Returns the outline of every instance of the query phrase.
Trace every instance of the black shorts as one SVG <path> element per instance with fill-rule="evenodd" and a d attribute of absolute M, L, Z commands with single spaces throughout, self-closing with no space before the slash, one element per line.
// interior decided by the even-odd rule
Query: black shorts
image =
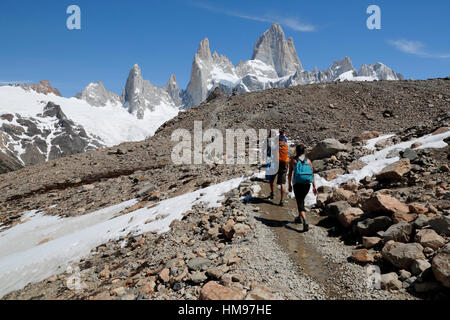
<path fill-rule="evenodd" d="M 305 199 L 310 190 L 311 184 L 295 184 L 293 187 L 294 192 L 299 212 L 306 211 L 305 208 Z"/>
<path fill-rule="evenodd" d="M 287 180 L 288 164 L 280 161 L 279 163 L 279 167 L 278 172 L 274 175 L 272 176 L 272 180 L 275 180 L 276 175 L 277 177 L 277 183 L 278 185 L 282 185 L 286 184 Z"/>

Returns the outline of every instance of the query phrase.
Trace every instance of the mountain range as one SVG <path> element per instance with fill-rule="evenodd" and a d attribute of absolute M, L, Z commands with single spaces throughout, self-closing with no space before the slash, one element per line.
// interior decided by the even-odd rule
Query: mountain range
<path fill-rule="evenodd" d="M 180 90 L 175 75 L 171 75 L 166 85 L 159 87 L 144 79 L 140 67 L 136 64 L 130 70 L 123 91 L 120 95 L 106 89 L 102 82 L 91 83 L 73 98 L 63 98 L 57 89 L 52 88 L 49 81 L 42 81 L 38 84 L 7 86 L 0 87 L 0 173 L 15 170 L 21 167 L 105 146 L 113 146 L 128 141 L 139 141 L 151 136 L 164 123 L 183 111 L 199 105 L 218 87 L 227 94 L 237 94 L 268 89 L 325 82 L 343 81 L 403 80 L 405 78 L 380 62 L 373 65 L 363 65 L 357 72 L 348 56 L 336 61 L 327 70 L 319 71 L 315 69 L 311 71 L 304 70 L 298 55 L 292 38 L 287 39 L 280 25 L 275 23 L 255 42 L 251 60 L 241 62 L 236 66 L 225 56 L 215 52 L 211 54 L 209 41 L 206 37 L 201 42 L 193 60 L 190 80 L 185 90 Z"/>

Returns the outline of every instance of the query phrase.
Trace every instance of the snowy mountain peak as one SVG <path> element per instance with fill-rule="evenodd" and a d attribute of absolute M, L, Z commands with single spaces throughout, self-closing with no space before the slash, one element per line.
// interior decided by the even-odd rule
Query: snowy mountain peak
<path fill-rule="evenodd" d="M 339 74 L 350 71 L 354 71 L 355 70 L 353 66 L 352 62 L 348 56 L 347 56 L 340 60 L 334 61 L 334 62 L 331 68 L 334 72 L 338 72 Z"/>
<path fill-rule="evenodd" d="M 122 98 L 115 93 L 107 90 L 104 86 L 102 81 L 98 81 L 97 83 L 91 83 L 85 88 L 84 88 L 82 92 L 77 94 L 76 97 L 80 99 L 84 100 L 94 107 L 104 107 L 108 105 L 116 106 L 118 105 L 122 105 Z"/>
<path fill-rule="evenodd" d="M 130 71 L 130 74 L 133 74 L 135 76 L 140 76 L 141 74 L 141 69 L 139 65 L 138 64 L 134 64 Z"/>
<path fill-rule="evenodd" d="M 382 63 L 380 62 L 375 63 L 377 64 L 371 65 L 362 65 L 358 73 L 359 76 L 371 77 L 375 77 L 380 79 L 393 80 L 404 80 L 404 76 L 398 73 L 395 73 L 393 70 Z"/>
<path fill-rule="evenodd" d="M 165 86 L 163 88 L 169 95 L 177 106 L 180 106 L 181 104 L 181 99 L 179 87 L 177 82 L 176 77 L 174 74 L 172 74 L 169 79 L 169 80 Z"/>
<path fill-rule="evenodd" d="M 293 39 L 286 40 L 285 35 L 280 25 L 275 22 L 264 34 L 259 37 L 255 44 L 253 52 L 252 60 L 259 60 L 270 66 L 274 67 L 279 77 L 290 75 L 298 71 L 302 71 L 303 69 L 302 65 L 296 51 L 294 44 Z"/>
<path fill-rule="evenodd" d="M 204 38 L 200 43 L 196 56 L 197 58 L 202 60 L 206 62 L 212 62 L 212 57 L 210 49 L 209 40 L 208 38 Z"/>
<path fill-rule="evenodd" d="M 170 109 L 171 114 L 177 108 L 177 104 L 172 97 L 172 95 L 176 96 L 175 92 L 177 87 L 175 76 L 169 80 L 171 94 L 164 88 L 160 88 L 151 84 L 149 80 L 144 80 L 142 76 L 140 67 L 136 64 L 131 69 L 128 76 L 124 90 L 122 100 L 124 103 L 124 107 L 128 109 L 129 112 L 137 116 L 138 119 L 143 119 L 146 111 L 154 112 L 156 109 L 165 108 Z"/>

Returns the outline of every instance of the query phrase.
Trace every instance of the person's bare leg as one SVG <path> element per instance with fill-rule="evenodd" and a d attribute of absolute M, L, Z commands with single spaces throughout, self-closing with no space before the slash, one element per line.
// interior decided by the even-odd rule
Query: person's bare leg
<path fill-rule="evenodd" d="M 305 221 L 306 221 L 306 212 L 305 211 L 301 211 L 299 214 L 301 218 Z"/>
<path fill-rule="evenodd" d="M 286 197 L 286 185 L 284 184 L 282 185 L 281 186 L 281 201 L 284 201 Z"/>
<path fill-rule="evenodd" d="M 275 177 L 272 177 L 270 180 L 270 188 L 271 192 L 269 196 L 269 198 L 271 201 L 274 197 L 274 185 Z"/>

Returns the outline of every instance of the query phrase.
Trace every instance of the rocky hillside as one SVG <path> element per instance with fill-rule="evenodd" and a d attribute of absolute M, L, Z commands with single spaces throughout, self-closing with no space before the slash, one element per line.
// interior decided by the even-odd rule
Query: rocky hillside
<path fill-rule="evenodd" d="M 200 106 L 182 113 L 159 129 L 154 136 L 142 142 L 124 143 L 116 147 L 86 152 L 0 175 L 0 205 L 2 232 L 26 224 L 30 217 L 22 215 L 27 211 L 36 210 L 50 216 L 83 217 L 96 210 L 133 200 L 128 207 L 118 212 L 119 216 L 141 209 L 154 207 L 166 200 L 237 177 L 252 176 L 258 166 L 196 165 L 175 166 L 170 158 L 174 142 L 169 142 L 173 130 L 181 128 L 193 131 L 193 120 L 203 120 L 203 128 L 286 128 L 290 139 L 304 142 L 309 146 L 316 170 L 323 179 L 316 208 L 310 214 L 330 217 L 312 228 L 326 240 L 328 229 L 330 245 L 341 249 L 345 244 L 335 240 L 335 236 L 341 237 L 350 250 L 330 250 L 343 253 L 337 259 L 348 272 L 358 270 L 359 278 L 363 280 L 365 269 L 357 269 L 347 258 L 363 263 L 378 263 L 381 267 L 383 288 L 405 288 L 403 292 L 383 298 L 411 298 L 430 290 L 444 290 L 448 276 L 447 233 L 448 213 L 448 146 L 439 144 L 440 139 L 445 140 L 449 121 L 450 83 L 447 78 L 423 81 L 383 81 L 360 83 L 351 82 L 308 85 L 227 96 L 218 91 Z M 255 183 L 245 184 L 226 197 L 218 209 L 195 206 L 180 223 L 174 222 L 171 233 L 159 235 L 148 233 L 138 236 L 126 236 L 98 247 L 77 266 L 83 271 L 83 282 L 89 287 L 81 293 L 59 291 L 67 275 L 55 276 L 13 293 L 6 298 L 56 297 L 69 298 L 214 298 L 215 292 L 221 292 L 220 298 L 267 297 L 292 298 L 331 298 L 317 279 L 300 278 L 273 264 L 264 270 L 263 254 L 251 246 L 268 240 L 267 247 L 275 248 L 276 241 L 262 224 L 258 209 L 244 204 L 235 197 L 249 195 L 259 197 Z M 371 294 L 344 275 L 340 291 L 343 297 L 358 298 L 358 294 Z M 372 178 L 363 178 L 364 160 L 390 165 Z M 402 143 L 433 133 L 437 140 L 419 140 L 403 148 Z M 291 261 L 280 252 L 271 250 L 275 261 Z M 292 277 L 288 290 L 275 286 Z M 373 148 L 367 148 L 366 139 L 382 137 L 373 143 Z M 40 245 L 51 245 L 54 239 L 42 239 Z M 163 214 L 152 223 L 165 219 Z M 427 148 L 422 151 L 420 142 Z"/>
<path fill-rule="evenodd" d="M 91 135 L 87 134 L 85 129 L 80 125 L 67 118 L 60 106 L 49 101 L 42 109 L 42 113 L 34 117 L 25 117 L 18 114 L 1 114 L 0 119 L 1 123 L 0 132 L 3 138 L 0 142 L 0 150 L 7 160 L 3 163 L 0 163 L 0 173 L 4 173 L 24 166 L 32 165 L 70 155 L 80 153 L 99 148 L 104 146 L 99 138 Z M 16 163 L 17 165 L 10 166 L 9 163 Z"/>

